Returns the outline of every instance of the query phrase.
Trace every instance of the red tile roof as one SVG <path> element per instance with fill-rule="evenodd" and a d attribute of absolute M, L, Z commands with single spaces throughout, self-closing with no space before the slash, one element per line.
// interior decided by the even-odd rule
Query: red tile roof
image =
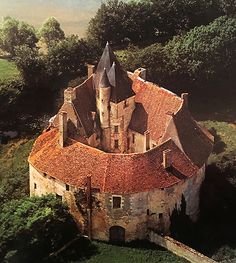
<path fill-rule="evenodd" d="M 39 136 L 35 143 L 29 158 L 29 162 L 38 170 L 66 183 L 78 187 L 84 187 L 86 182 L 86 177 L 90 175 L 92 178 L 92 187 L 100 189 L 100 191 L 120 194 L 125 193 L 132 193 L 146 191 L 157 188 L 166 188 L 178 183 L 185 178 L 191 177 L 196 174 L 199 168 L 191 162 L 171 140 L 169 140 L 161 145 L 151 150 L 144 153 L 134 154 L 116 154 L 106 153 L 78 142 L 68 139 L 68 145 L 62 149 L 58 144 L 58 133 L 57 128 L 46 132 Z M 182 176 L 180 177 L 171 172 L 164 169 L 162 165 L 162 154 L 165 149 L 171 149 L 172 154 L 173 168 Z"/>
<path fill-rule="evenodd" d="M 160 87 L 152 83 L 144 81 L 142 79 L 129 75 L 133 78 L 133 85 L 132 87 L 136 94 L 135 99 L 137 105 L 133 113 L 129 128 L 142 134 L 147 130 L 149 131 L 152 139 L 158 143 L 163 135 L 172 115 L 179 110 L 182 104 L 181 98 L 167 90 Z"/>

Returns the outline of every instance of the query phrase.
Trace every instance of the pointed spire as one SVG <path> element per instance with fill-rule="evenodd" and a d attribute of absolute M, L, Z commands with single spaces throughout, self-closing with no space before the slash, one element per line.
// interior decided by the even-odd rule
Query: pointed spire
<path fill-rule="evenodd" d="M 113 62 L 112 66 L 109 71 L 108 74 L 108 78 L 111 85 L 112 86 L 111 101 L 115 103 L 121 102 L 121 101 L 126 99 L 134 95 L 134 93 L 131 86 L 132 85 L 131 81 L 128 76 L 126 72 L 122 69 L 119 63 Z"/>
<path fill-rule="evenodd" d="M 99 73 L 101 74 L 104 68 L 106 68 L 108 72 L 109 71 L 114 61 L 118 63 L 118 62 L 115 55 L 112 50 L 111 46 L 110 45 L 108 41 L 105 47 L 102 55 L 97 67 L 97 73 Z"/>
<path fill-rule="evenodd" d="M 112 86 L 115 87 L 116 87 L 116 64 L 117 63 L 113 62 L 112 66 L 109 71 L 108 74 L 109 81 Z"/>
<path fill-rule="evenodd" d="M 103 73 L 102 72 L 101 77 L 99 83 L 99 88 L 101 88 L 110 87 L 110 83 L 107 75 L 106 68 L 104 68 Z"/>

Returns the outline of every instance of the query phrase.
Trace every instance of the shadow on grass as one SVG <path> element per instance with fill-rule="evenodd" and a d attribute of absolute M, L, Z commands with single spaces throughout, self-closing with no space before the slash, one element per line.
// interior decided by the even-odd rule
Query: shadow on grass
<path fill-rule="evenodd" d="M 229 178 L 236 176 L 236 172 L 235 167 L 231 167 L 231 169 L 227 169 L 223 168 L 223 170 L 214 164 L 207 166 L 205 180 L 202 185 L 200 196 L 200 209 L 201 213 L 199 221 L 195 224 L 193 226 L 191 234 L 191 242 L 188 244 L 200 252 L 217 260 L 224 260 L 229 257 L 230 253 L 236 257 L 236 239 L 236 230 L 235 226 L 236 218 L 236 187 L 230 182 Z"/>

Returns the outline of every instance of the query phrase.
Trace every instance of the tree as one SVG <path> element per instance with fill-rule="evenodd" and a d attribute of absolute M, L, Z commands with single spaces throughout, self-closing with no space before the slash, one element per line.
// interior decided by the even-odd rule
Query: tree
<path fill-rule="evenodd" d="M 12 55 L 14 56 L 15 54 L 15 49 L 21 45 L 25 45 L 31 48 L 35 47 L 36 44 L 38 40 L 35 33 L 35 29 L 31 26 L 24 22 L 22 22 L 13 18 L 9 17 L 5 17 L 0 27 L 0 46 L 3 50 L 8 52 Z"/>
<path fill-rule="evenodd" d="M 35 80 L 39 80 L 42 78 L 42 74 L 45 74 L 44 69 L 45 68 L 43 56 L 39 54 L 38 49 L 36 48 L 31 48 L 25 45 L 16 48 L 15 51 L 15 62 L 22 75 L 27 82 L 31 82 L 34 81 L 34 83 L 39 82 Z"/>
<path fill-rule="evenodd" d="M 50 17 L 44 23 L 39 31 L 39 35 L 43 38 L 48 46 L 52 46 L 55 42 L 62 40 L 65 38 L 65 34 L 63 30 L 61 29 L 60 24 L 54 17 Z"/>
<path fill-rule="evenodd" d="M 95 16 L 90 21 L 87 33 L 88 39 L 96 42 L 103 47 L 107 41 L 111 42 L 115 45 L 123 45 L 129 43 L 137 44 L 138 43 L 144 43 L 165 42 L 174 36 L 186 31 L 196 26 L 205 25 L 212 21 L 216 18 L 225 14 L 221 7 L 220 1 L 234 1 L 232 0 L 216 0 L 212 1 L 204 0 L 152 0 L 132 1 L 127 3 L 117 0 L 110 0 L 105 3 L 102 3 Z"/>
<path fill-rule="evenodd" d="M 49 49 L 46 58 L 46 63 L 47 73 L 51 76 L 62 76 L 67 77 L 76 75 L 84 75 L 86 72 L 86 64 L 93 62 L 97 59 L 102 50 L 95 45 L 88 42 L 82 39 L 77 36 L 72 35 L 57 43 Z"/>
<path fill-rule="evenodd" d="M 166 45 L 165 49 L 168 55 L 168 67 L 170 74 L 179 78 L 182 76 L 187 76 L 190 82 L 205 86 L 206 85 L 217 83 L 223 79 L 230 79 L 235 78 L 236 54 L 236 19 L 224 16 L 215 20 L 211 23 L 209 25 L 197 27 L 191 30 L 187 33 L 179 37 L 176 37 Z"/>
<path fill-rule="evenodd" d="M 157 36 L 168 40 L 174 36 L 179 34 L 192 28 L 196 26 L 205 25 L 212 21 L 223 14 L 220 8 L 219 0 L 214 1 L 204 0 L 156 0 L 150 0 L 153 6 L 155 20 L 155 24 L 154 24 Z"/>
<path fill-rule="evenodd" d="M 0 211 L 0 255 L 1 261 L 14 262 L 42 262 L 43 258 L 48 256 L 52 252 L 56 251 L 68 242 L 75 238 L 78 233 L 76 225 L 66 206 L 59 201 L 54 196 L 50 195 L 49 196 L 26 198 L 21 199 L 17 201 L 16 200 L 6 203 Z"/>

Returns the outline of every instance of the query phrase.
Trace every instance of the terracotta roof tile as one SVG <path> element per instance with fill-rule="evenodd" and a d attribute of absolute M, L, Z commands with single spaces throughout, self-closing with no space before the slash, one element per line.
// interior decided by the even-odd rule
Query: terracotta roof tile
<path fill-rule="evenodd" d="M 121 193 L 131 193 L 145 191 L 157 188 L 164 188 L 169 187 L 183 180 L 162 167 L 162 152 L 166 149 L 171 149 L 172 153 L 173 167 L 185 178 L 191 177 L 198 171 L 198 167 L 193 164 L 179 149 L 174 143 L 170 140 L 155 148 L 145 153 L 139 154 L 115 154 L 105 153 L 99 150 L 71 140 L 68 141 L 68 147 L 60 148 L 58 144 L 58 133 L 56 128 L 39 136 L 35 143 L 29 158 L 29 162 L 38 170 L 45 173 L 66 183 L 78 187 L 85 187 L 86 179 L 88 175 L 92 176 L 92 187 L 97 188 L 104 192 Z"/>
<path fill-rule="evenodd" d="M 132 87 L 136 94 L 135 99 L 137 106 L 132 116 L 129 128 L 142 134 L 147 130 L 149 131 L 152 139 L 158 143 L 163 135 L 171 117 L 171 115 L 178 111 L 183 101 L 176 95 L 150 82 L 146 82 L 139 78 L 134 78 Z"/>

